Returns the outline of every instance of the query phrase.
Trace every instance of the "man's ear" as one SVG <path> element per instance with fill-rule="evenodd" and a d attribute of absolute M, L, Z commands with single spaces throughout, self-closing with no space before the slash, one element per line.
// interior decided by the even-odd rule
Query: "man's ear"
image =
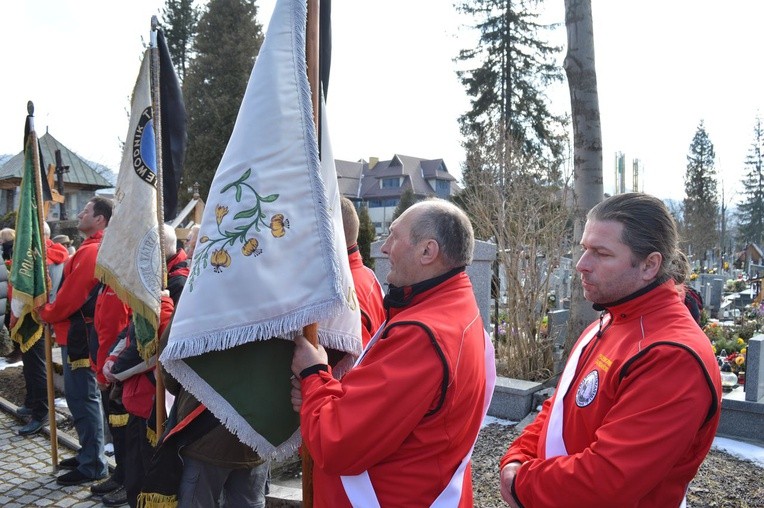
<path fill-rule="evenodd" d="M 438 258 L 439 252 L 439 244 L 434 239 L 430 239 L 423 242 L 421 261 L 422 261 L 422 264 L 429 264 L 433 262 Z"/>
<path fill-rule="evenodd" d="M 651 280 L 656 278 L 662 264 L 662 255 L 657 251 L 649 254 L 642 263 L 643 277 L 644 280 Z"/>

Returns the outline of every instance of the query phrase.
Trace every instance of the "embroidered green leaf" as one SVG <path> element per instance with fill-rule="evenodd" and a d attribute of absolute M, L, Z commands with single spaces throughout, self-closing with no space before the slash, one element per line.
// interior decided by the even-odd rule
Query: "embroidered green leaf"
<path fill-rule="evenodd" d="M 242 211 L 237 213 L 234 217 L 234 220 L 242 218 L 250 218 L 257 214 L 259 211 L 259 207 L 256 207 L 251 209 Z"/>

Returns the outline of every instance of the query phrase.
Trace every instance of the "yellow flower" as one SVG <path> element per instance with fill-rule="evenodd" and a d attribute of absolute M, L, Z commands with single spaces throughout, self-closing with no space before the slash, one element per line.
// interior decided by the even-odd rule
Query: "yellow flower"
<path fill-rule="evenodd" d="M 743 355 L 745 355 L 747 352 L 747 347 L 746 349 L 745 347 L 741 349 L 740 353 Z"/>
<path fill-rule="evenodd" d="M 217 205 L 215 209 L 216 220 L 218 225 L 220 225 L 222 221 L 226 214 L 227 215 L 229 210 L 227 206 L 221 205 Z"/>
<path fill-rule="evenodd" d="M 242 248 L 242 253 L 246 256 L 254 255 L 255 257 L 262 253 L 262 249 L 258 249 L 259 241 L 255 238 L 251 238 L 246 242 Z"/>
<path fill-rule="evenodd" d="M 207 243 L 205 242 L 209 241 L 209 237 L 205 235 L 206 236 L 202 236 L 199 241 L 201 243 Z"/>
<path fill-rule="evenodd" d="M 279 238 L 285 235 L 285 228 L 289 228 L 289 223 L 288 219 L 285 219 L 283 214 L 277 214 L 272 217 L 270 226 L 273 237 Z"/>
<path fill-rule="evenodd" d="M 745 363 L 745 357 L 743 356 L 737 356 L 735 359 L 735 363 L 739 366 Z"/>
<path fill-rule="evenodd" d="M 744 339 L 743 339 L 739 337 L 738 336 L 737 343 L 738 345 L 742 345 L 746 343 L 745 342 Z"/>
<path fill-rule="evenodd" d="M 211 255 L 210 262 L 214 268 L 214 271 L 221 272 L 223 268 L 229 267 L 231 262 L 231 258 L 229 254 L 225 249 L 221 248 L 221 249 L 213 251 Z"/>

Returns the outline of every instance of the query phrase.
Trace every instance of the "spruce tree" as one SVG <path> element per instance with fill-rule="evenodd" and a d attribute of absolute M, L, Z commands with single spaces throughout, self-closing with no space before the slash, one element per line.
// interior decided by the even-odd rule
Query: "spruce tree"
<path fill-rule="evenodd" d="M 413 192 L 412 188 L 407 188 L 401 195 L 400 199 L 395 209 L 393 214 L 392 221 L 396 220 L 403 212 L 411 206 L 416 203 L 416 199 Z"/>
<path fill-rule="evenodd" d="M 199 20 L 197 34 L 194 41 L 194 56 L 189 65 L 184 85 L 184 96 L 186 100 L 188 119 L 188 148 L 185 166 L 185 188 L 196 182 L 200 183 L 200 196 L 206 200 L 211 182 L 231 135 L 254 62 L 263 40 L 262 26 L 256 20 L 257 8 L 253 0 L 211 0 Z"/>
<path fill-rule="evenodd" d="M 457 73 L 471 100 L 471 109 L 459 119 L 467 156 L 465 173 L 483 169 L 473 164 L 485 146 L 494 146 L 500 136 L 512 141 L 504 144 L 521 150 L 521 157 L 536 160 L 539 177 L 553 181 L 558 179 L 560 166 L 565 154 L 565 118 L 551 113 L 545 92 L 548 85 L 562 80 L 562 70 L 556 59 L 562 48 L 547 43 L 541 36 L 553 27 L 538 22 L 540 1 L 535 0 L 467 0 L 456 4 L 457 10 L 473 17 L 474 25 L 480 36 L 476 47 L 462 50 L 456 60 L 471 68 Z"/>
<path fill-rule="evenodd" d="M 358 213 L 359 221 L 359 231 L 357 241 L 360 252 L 365 266 L 374 269 L 375 262 L 373 258 L 371 258 L 371 245 L 374 241 L 376 237 L 376 230 L 369 214 L 367 205 L 362 204 Z"/>
<path fill-rule="evenodd" d="M 718 237 L 718 227 L 717 229 L 719 203 L 717 188 L 714 147 L 705 128 L 702 120 L 699 125 L 689 148 L 685 178 L 684 218 L 685 230 L 685 236 L 695 260 L 701 260 L 701 268 L 706 267 L 707 252 L 716 246 Z"/>
<path fill-rule="evenodd" d="M 739 240 L 742 244 L 754 243 L 761 246 L 764 241 L 764 156 L 762 149 L 764 142 L 764 128 L 759 117 L 756 117 L 754 129 L 754 138 L 745 162 L 747 171 L 742 181 L 743 189 L 743 199 L 738 205 L 737 215 Z"/>
<path fill-rule="evenodd" d="M 200 8 L 193 5 L 193 0 L 166 0 L 165 6 L 162 11 L 162 21 L 169 51 L 179 79 L 182 83 L 185 76 L 198 21 L 200 16 Z"/>

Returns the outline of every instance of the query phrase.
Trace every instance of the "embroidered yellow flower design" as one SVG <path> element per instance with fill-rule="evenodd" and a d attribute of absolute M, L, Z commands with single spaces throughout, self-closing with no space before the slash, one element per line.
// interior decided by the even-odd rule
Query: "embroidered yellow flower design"
<path fill-rule="evenodd" d="M 219 273 L 224 268 L 228 268 L 231 263 L 231 256 L 225 249 L 221 248 L 212 252 L 210 259 L 210 264 L 214 267 L 214 271 Z"/>
<path fill-rule="evenodd" d="M 264 204 L 273 203 L 279 198 L 279 194 L 260 195 L 248 180 L 251 175 L 251 168 L 243 172 L 238 179 L 226 185 L 220 190 L 220 194 L 230 194 L 233 190 L 235 203 L 230 200 L 215 205 L 214 210 L 217 233 L 204 227 L 206 234 L 200 237 L 200 248 L 196 253 L 198 259 L 192 266 L 188 282 L 193 292 L 195 277 L 210 264 L 218 274 L 236 262 L 236 251 L 232 249 L 238 241 L 241 245 L 241 253 L 245 256 L 258 257 L 263 251 L 260 240 L 252 236 L 265 228 L 270 229 L 274 238 L 282 238 L 289 227 L 289 220 L 281 213 L 273 214 L 269 223 L 266 219 L 267 215 L 263 208 Z"/>
<path fill-rule="evenodd" d="M 217 205 L 215 209 L 215 213 L 216 219 L 217 224 L 220 225 L 223 219 L 228 213 L 229 210 L 227 206 L 219 205 Z"/>
<path fill-rule="evenodd" d="M 244 245 L 241 250 L 244 256 L 248 256 L 252 255 L 255 257 L 262 253 L 262 249 L 258 249 L 259 241 L 255 238 L 250 238 Z"/>
<path fill-rule="evenodd" d="M 289 227 L 289 220 L 285 219 L 283 214 L 279 213 L 274 215 L 271 219 L 270 225 L 271 231 L 273 236 L 277 238 L 283 237 L 285 234 L 285 229 Z"/>

